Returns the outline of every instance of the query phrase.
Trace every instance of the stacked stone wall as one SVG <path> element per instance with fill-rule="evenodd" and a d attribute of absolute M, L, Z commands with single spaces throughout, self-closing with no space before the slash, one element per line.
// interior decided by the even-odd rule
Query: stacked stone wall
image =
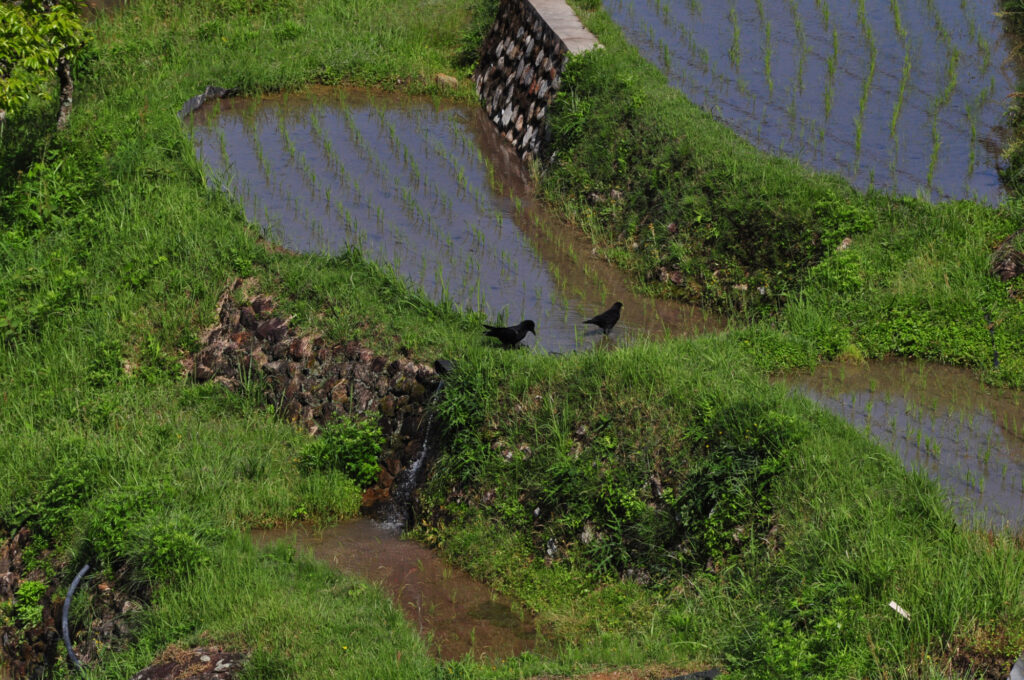
<path fill-rule="evenodd" d="M 578 49 L 570 48 L 557 29 L 552 27 L 531 0 L 502 0 L 496 20 L 482 47 L 480 63 L 474 76 L 477 91 L 487 115 L 524 160 L 535 158 L 541 151 L 546 135 L 545 119 L 551 102 L 561 83 L 561 73 L 569 53 Z M 597 43 L 586 33 L 592 43 Z M 572 27 L 574 34 L 580 32 Z"/>
<path fill-rule="evenodd" d="M 314 433 L 344 414 L 377 420 L 385 437 L 378 482 L 364 494 L 364 506 L 369 508 L 389 499 L 394 478 L 412 462 L 424 445 L 427 434 L 427 403 L 441 381 L 434 368 L 402 357 L 389 359 L 355 342 L 332 342 L 320 335 L 303 335 L 289 325 L 290 319 L 273 314 L 276 305 L 269 296 L 251 294 L 256 281 L 238 279 L 222 294 L 217 307 L 218 323 L 202 333 L 200 351 L 182 361 L 185 372 L 197 383 L 214 382 L 234 391 L 241 391 L 243 381 L 262 383 L 265 399 L 286 419 Z"/>

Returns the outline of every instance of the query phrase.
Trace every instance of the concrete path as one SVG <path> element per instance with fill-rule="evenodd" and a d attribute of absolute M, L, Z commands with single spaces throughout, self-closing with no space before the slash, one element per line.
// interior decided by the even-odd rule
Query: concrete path
<path fill-rule="evenodd" d="M 571 8 L 562 0 L 527 0 L 548 25 L 562 40 L 566 45 L 570 53 L 576 54 L 589 50 L 599 44 L 595 36 L 584 27 Z"/>

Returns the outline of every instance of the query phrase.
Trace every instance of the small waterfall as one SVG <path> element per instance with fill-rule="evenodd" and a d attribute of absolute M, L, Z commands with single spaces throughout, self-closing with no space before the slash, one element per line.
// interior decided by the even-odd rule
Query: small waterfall
<path fill-rule="evenodd" d="M 427 420 L 423 442 L 414 458 L 407 467 L 398 473 L 391 487 L 389 501 L 380 505 L 374 512 L 375 518 L 382 526 L 400 531 L 411 525 L 411 503 L 414 492 L 422 484 L 425 471 L 424 464 L 431 451 L 434 415 L 431 408 L 444 386 L 443 378 L 426 406 Z"/>

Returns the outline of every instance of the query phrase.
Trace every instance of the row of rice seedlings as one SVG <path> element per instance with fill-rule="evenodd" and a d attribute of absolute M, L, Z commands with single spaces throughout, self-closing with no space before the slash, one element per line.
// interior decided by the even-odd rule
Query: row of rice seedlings
<path fill-rule="evenodd" d="M 291 160 L 294 162 L 296 155 L 296 148 L 294 143 L 289 134 L 287 125 L 283 113 L 279 111 L 279 115 L 277 120 L 279 133 Z"/>
<path fill-rule="evenodd" d="M 877 51 L 870 25 L 867 19 L 864 7 L 864 0 L 858 0 L 858 17 L 868 45 L 869 53 L 868 71 L 862 85 L 861 95 L 859 101 L 858 111 L 855 121 L 855 154 L 859 158 L 862 146 L 863 120 L 875 72 L 877 56 Z"/>
<path fill-rule="evenodd" d="M 764 23 L 764 73 L 768 87 L 770 97 L 773 93 L 774 87 L 771 72 L 771 58 L 772 54 L 771 35 L 771 22 L 766 20 Z"/>
<path fill-rule="evenodd" d="M 823 31 L 827 32 L 831 28 L 830 10 L 828 0 L 815 0 L 815 4 L 821 14 Z"/>
<path fill-rule="evenodd" d="M 958 78 L 958 69 L 960 57 L 959 51 L 954 48 L 948 55 L 946 70 L 946 85 L 933 104 L 937 111 L 945 107 L 950 101 L 957 84 Z"/>
<path fill-rule="evenodd" d="M 906 88 L 908 84 L 911 71 L 911 60 L 909 47 L 905 47 L 905 51 L 900 80 L 898 86 L 898 90 L 890 122 L 890 137 L 896 139 L 896 129 L 898 120 L 900 116 L 904 99 Z"/>
<path fill-rule="evenodd" d="M 346 189 L 355 201 L 363 200 L 362 190 L 356 177 L 351 173 L 341 158 L 330 139 L 325 138 L 321 140 L 321 150 L 327 162 L 327 166 L 334 172 L 333 184 Z"/>
<path fill-rule="evenodd" d="M 899 40 L 905 44 L 908 36 L 907 30 L 903 23 L 899 4 L 899 0 L 890 0 L 889 6 L 894 22 L 894 28 Z"/>
<path fill-rule="evenodd" d="M 740 28 L 738 20 L 738 16 L 735 7 L 735 0 L 733 0 L 733 5 L 729 10 L 728 16 L 732 29 L 732 39 L 729 54 L 730 60 L 735 70 L 739 72 L 741 54 L 740 47 Z"/>
<path fill-rule="evenodd" d="M 927 9 L 933 20 L 935 29 L 941 41 L 950 53 L 954 51 L 955 47 L 953 43 L 952 36 L 942 20 L 942 17 L 935 4 L 935 0 L 925 0 Z"/>
<path fill-rule="evenodd" d="M 837 28 L 832 28 L 832 53 L 826 58 L 827 76 L 824 93 L 825 101 L 825 117 L 827 121 L 830 116 L 834 98 L 834 91 L 836 70 L 839 54 L 839 38 Z"/>
<path fill-rule="evenodd" d="M 960 4 L 961 10 L 965 14 L 969 37 L 975 44 L 982 56 L 982 72 L 986 72 L 991 67 L 991 47 L 988 41 L 979 29 L 973 11 L 973 6 L 969 6 L 966 0 L 961 0 Z"/>
<path fill-rule="evenodd" d="M 261 140 L 258 126 L 251 129 L 251 139 L 258 163 L 262 173 L 268 184 L 272 181 L 272 169 L 270 163 L 265 154 L 265 150 Z"/>
<path fill-rule="evenodd" d="M 808 49 L 806 35 L 798 7 L 795 0 L 788 0 L 790 13 L 794 23 L 794 29 L 797 37 L 798 55 L 797 73 L 795 79 L 797 92 L 802 92 L 804 89 L 803 77 Z"/>

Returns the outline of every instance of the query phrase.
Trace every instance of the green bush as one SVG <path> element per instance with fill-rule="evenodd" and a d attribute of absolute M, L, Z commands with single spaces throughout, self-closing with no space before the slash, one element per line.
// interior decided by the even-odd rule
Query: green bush
<path fill-rule="evenodd" d="M 347 417 L 325 427 L 319 436 L 305 447 L 296 461 L 300 469 L 306 472 L 333 470 L 342 471 L 362 488 L 370 487 L 376 479 L 379 471 L 379 456 L 382 449 L 383 438 L 380 427 L 368 420 L 358 421 Z"/>
<path fill-rule="evenodd" d="M 42 599 L 47 589 L 46 583 L 29 580 L 21 581 L 15 596 L 15 603 L 14 607 L 15 621 L 24 628 L 31 628 L 41 624 L 43 609 Z"/>

